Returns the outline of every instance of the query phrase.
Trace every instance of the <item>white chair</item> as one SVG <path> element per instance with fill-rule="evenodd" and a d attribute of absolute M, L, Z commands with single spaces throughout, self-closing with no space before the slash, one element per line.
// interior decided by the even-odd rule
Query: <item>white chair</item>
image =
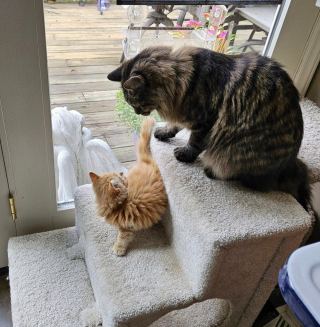
<path fill-rule="evenodd" d="M 264 45 L 271 28 L 277 9 L 277 5 L 273 5 L 271 6 L 260 6 L 252 7 L 236 8 L 231 16 L 227 17 L 229 21 L 233 20 L 235 23 L 233 30 L 233 34 L 237 34 L 237 30 L 244 29 L 253 29 L 248 39 L 236 49 L 241 49 L 244 53 L 248 47 L 255 52 L 254 45 Z M 264 32 L 266 36 L 261 39 L 253 39 L 255 33 L 260 31 Z M 239 21 L 247 20 L 253 24 L 252 26 L 244 25 L 246 26 L 239 25 Z M 229 43 L 233 46 L 233 40 Z"/>

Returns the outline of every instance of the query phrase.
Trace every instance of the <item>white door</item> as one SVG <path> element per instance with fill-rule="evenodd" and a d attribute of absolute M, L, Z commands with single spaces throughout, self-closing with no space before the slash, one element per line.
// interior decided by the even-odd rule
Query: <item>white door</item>
<path fill-rule="evenodd" d="M 56 206 L 53 164 L 53 156 L 47 63 L 42 0 L 27 0 L 23 1 L 11 0 L 0 0 L 0 97 L 1 101 L 0 114 L 0 133 L 10 189 L 14 193 L 17 212 L 16 226 L 18 235 L 21 235 L 74 225 L 74 218 L 71 211 L 66 211 L 62 221 Z"/>
<path fill-rule="evenodd" d="M 10 164 L 7 173 L 10 187 L 15 193 L 18 218 L 16 222 L 18 235 L 74 225 L 74 210 L 58 210 L 56 200 L 49 92 L 43 7 L 43 0 L 0 0 L 0 98 L 2 102 L 0 125 L 0 138 L 7 140 L 3 145 L 5 162 Z M 294 79 L 301 92 L 308 84 L 306 78 L 307 72 L 313 69 L 320 53 L 319 42 L 315 42 L 319 25 L 319 8 L 315 6 L 316 0 L 284 0 L 279 18 L 276 22 L 276 28 L 270 36 L 266 54 L 274 57 L 282 63 Z"/>
<path fill-rule="evenodd" d="M 6 251 L 9 238 L 17 235 L 16 234 L 15 222 L 12 218 L 9 202 L 9 190 L 7 178 L 1 147 L 1 141 L 0 144 L 0 227 L 1 225 L 0 232 L 0 268 L 8 265 L 7 256 L 7 251 Z"/>

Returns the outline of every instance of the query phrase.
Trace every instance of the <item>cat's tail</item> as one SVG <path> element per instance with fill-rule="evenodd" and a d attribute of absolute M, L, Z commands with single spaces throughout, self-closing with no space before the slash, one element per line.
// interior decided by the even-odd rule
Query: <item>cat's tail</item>
<path fill-rule="evenodd" d="M 309 207 L 311 204 L 311 186 L 309 174 L 309 169 L 305 163 L 301 159 L 296 158 L 294 166 L 290 169 L 283 171 L 279 178 L 279 182 L 280 190 L 287 192 L 297 199 L 297 201 L 308 211 Z"/>
<path fill-rule="evenodd" d="M 156 122 L 154 118 L 150 117 L 146 117 L 148 118 L 145 118 L 142 125 L 140 138 L 137 145 L 138 159 L 138 161 L 142 161 L 151 157 L 150 143 L 151 133 L 154 126 Z"/>

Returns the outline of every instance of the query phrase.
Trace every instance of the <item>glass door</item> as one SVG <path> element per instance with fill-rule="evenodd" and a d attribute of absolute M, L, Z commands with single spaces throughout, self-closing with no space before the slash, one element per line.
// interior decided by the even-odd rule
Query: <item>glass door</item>
<path fill-rule="evenodd" d="M 123 6 L 103 1 L 103 8 L 97 7 L 96 2 L 86 1 L 81 6 L 76 3 L 57 2 L 44 4 L 45 37 L 46 37 L 53 145 L 56 195 L 59 211 L 69 209 L 73 206 L 74 189 L 79 185 L 90 183 L 89 172 L 125 171 L 135 164 L 135 141 L 139 132 L 140 119 L 124 101 L 119 83 L 111 82 L 107 79 L 108 73 L 117 68 L 124 58 L 128 59 L 128 48 L 131 42 L 139 42 L 144 47 L 158 45 L 169 45 L 175 47 L 191 45 L 210 48 L 216 51 L 233 54 L 251 51 L 262 53 L 279 5 L 260 6 L 252 5 L 225 6 L 221 5 Z"/>
<path fill-rule="evenodd" d="M 120 87 L 119 83 L 110 82 L 107 78 L 107 74 L 118 67 L 122 48 L 121 41 L 121 25 L 126 18 L 124 9 L 113 4 L 109 6 L 106 1 L 101 3 L 102 7 L 98 8 L 96 2 L 86 1 L 81 6 L 76 3 L 67 3 L 59 2 L 55 4 L 44 3 L 44 12 L 48 65 L 53 144 L 54 150 L 54 162 L 56 195 L 59 211 L 70 209 L 73 205 L 74 190 L 77 186 L 90 183 L 89 172 L 93 171 L 97 174 L 109 171 L 126 171 L 132 167 L 135 162 L 135 150 L 134 145 L 135 131 L 129 131 L 126 126 L 117 120 L 118 115 L 115 110 L 121 97 Z M 120 109 L 128 109 L 124 104 Z"/>

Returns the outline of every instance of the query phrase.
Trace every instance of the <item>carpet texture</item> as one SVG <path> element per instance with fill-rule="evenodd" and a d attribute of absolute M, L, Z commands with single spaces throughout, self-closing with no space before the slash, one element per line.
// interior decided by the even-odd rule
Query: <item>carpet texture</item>
<path fill-rule="evenodd" d="M 277 281 L 278 272 L 288 256 L 297 248 L 312 225 L 312 219 L 292 196 L 280 192 L 260 193 L 245 188 L 240 183 L 209 180 L 204 174 L 200 159 L 191 164 L 178 162 L 173 155 L 174 147 L 186 145 L 188 133 L 183 130 L 173 139 L 163 143 L 152 137 L 151 150 L 163 177 L 169 199 L 169 207 L 161 223 L 149 230 L 136 233 L 126 257 L 117 257 L 110 252 L 117 236 L 117 230 L 106 224 L 102 218 L 97 217 L 92 188 L 89 184 L 77 188 L 75 196 L 77 229 L 71 228 L 21 237 L 12 238 L 8 245 L 13 322 L 15 327 L 72 327 L 76 326 L 93 327 L 102 324 L 106 327 L 250 327 L 257 316 Z M 309 99 L 301 102 L 305 123 L 305 134 L 300 154 L 311 169 L 313 182 L 320 181 L 320 116 L 319 109 Z"/>
<path fill-rule="evenodd" d="M 228 319 L 228 315 L 230 308 L 229 302 L 224 300 L 216 299 L 212 299 L 200 303 L 196 303 L 185 309 L 177 310 L 171 312 L 161 318 L 152 324 L 150 327 L 219 327 L 226 326 L 225 323 Z"/>
<path fill-rule="evenodd" d="M 166 142 L 161 142 L 152 137 L 151 144 L 152 154 L 163 176 L 169 200 L 170 214 L 164 217 L 163 222 L 170 242 L 175 251 L 182 269 L 187 275 L 197 300 L 212 298 L 222 298 L 231 300 L 233 312 L 229 326 L 250 326 L 264 304 L 277 281 L 278 270 L 293 250 L 298 247 L 305 233 L 311 228 L 312 219 L 291 195 L 280 192 L 260 193 L 246 188 L 237 182 L 209 180 L 204 174 L 200 158 L 194 164 L 177 162 L 173 155 L 174 148 L 185 145 L 189 136 L 186 131 L 182 131 L 174 138 Z M 250 311 L 248 315 L 243 314 Z"/>
<path fill-rule="evenodd" d="M 8 251 L 10 269 L 9 272 L 12 307 L 13 327 L 79 327 L 84 325 L 80 317 L 82 311 L 94 306 L 95 301 L 85 263 L 81 260 L 70 260 L 67 255 L 66 250 L 78 242 L 78 238 L 75 227 L 20 237 L 11 238 L 9 242 Z"/>
<path fill-rule="evenodd" d="M 300 102 L 302 110 L 304 122 L 304 136 L 301 147 L 299 155 L 307 164 L 310 170 L 311 174 L 311 179 L 312 183 L 320 182 L 320 108 L 316 104 L 311 101 L 307 99 L 304 99 Z"/>
<path fill-rule="evenodd" d="M 76 206 L 76 221 L 85 249 L 86 261 L 95 296 L 101 311 L 104 326 L 124 326 L 130 324 L 141 327 L 148 326 L 167 312 L 190 305 L 194 302 L 193 294 L 185 275 L 178 263 L 174 252 L 167 240 L 163 226 L 159 224 L 148 230 L 135 233 L 134 238 L 125 257 L 117 257 L 112 252 L 112 247 L 117 237 L 117 229 L 109 225 L 101 218 L 97 217 L 94 201 L 94 195 L 90 184 L 77 188 L 75 196 Z"/>
<path fill-rule="evenodd" d="M 82 186 L 76 190 L 76 224 L 84 246 L 86 261 L 93 288 L 105 327 L 124 326 L 147 326 L 171 310 L 184 308 L 190 304 L 216 298 L 227 300 L 232 312 L 227 313 L 219 301 L 214 302 L 223 309 L 221 316 L 217 308 L 217 317 L 230 327 L 241 326 L 247 327 L 252 324 L 276 283 L 278 270 L 292 251 L 298 247 L 303 237 L 311 227 L 311 218 L 291 195 L 278 192 L 263 193 L 255 192 L 244 187 L 240 183 L 209 180 L 204 174 L 200 159 L 191 164 L 178 162 L 173 155 L 173 148 L 186 144 L 189 133 L 183 130 L 173 139 L 163 143 L 152 137 L 151 150 L 163 177 L 169 200 L 169 209 L 163 220 L 164 229 L 161 224 L 149 230 L 137 233 L 127 255 L 119 258 L 110 253 L 112 246 L 116 239 L 117 230 L 105 223 L 103 219 L 96 216 L 93 192 L 90 185 Z M 183 325 L 183 320 L 188 311 L 197 312 L 196 305 L 186 309 L 185 314 L 172 314 L 162 318 L 172 321 L 173 317 Z M 228 314 L 228 321 L 224 320 Z"/>
<path fill-rule="evenodd" d="M 102 320 L 94 298 L 85 264 L 82 260 L 78 260 L 83 254 L 78 242 L 75 228 L 68 228 L 55 231 L 10 239 L 9 249 L 10 271 L 10 277 L 13 323 L 13 327 L 94 327 L 102 325 Z M 184 310 L 173 311 L 156 322 L 151 327 L 189 327 L 220 326 L 227 317 L 229 306 L 228 301 L 209 300 L 202 303 L 195 304 Z"/>

